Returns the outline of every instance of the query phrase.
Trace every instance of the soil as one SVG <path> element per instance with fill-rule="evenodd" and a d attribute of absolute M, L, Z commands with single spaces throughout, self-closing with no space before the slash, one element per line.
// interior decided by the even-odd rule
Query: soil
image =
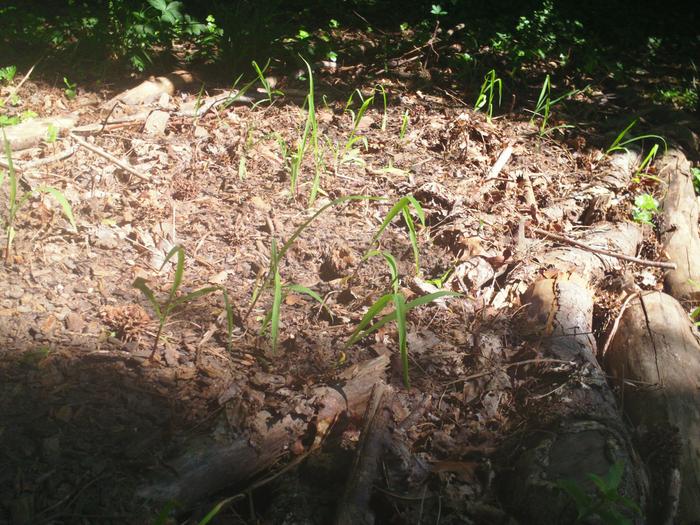
<path fill-rule="evenodd" d="M 285 415 L 287 400 L 320 384 L 335 384 L 340 373 L 381 354 L 392 357 L 387 382 L 394 386 L 408 421 L 404 439 L 426 468 L 422 479 L 391 480 L 389 466 L 372 503 L 381 523 L 410 523 L 418 514 L 431 523 L 507 523 L 509 514 L 498 501 L 497 468 L 511 460 L 500 451 L 506 440 L 513 440 L 528 417 L 528 396 L 544 396 L 566 380 L 567 370 L 546 365 L 512 319 L 521 306 L 510 288 L 512 272 L 528 260 L 528 253 L 516 253 L 521 220 L 564 234 L 578 227 L 592 197 L 584 192 L 607 167 L 603 135 L 567 130 L 540 135 L 537 124 L 518 111 L 490 119 L 442 90 L 406 90 L 399 79 L 380 78 L 389 96 L 386 114 L 378 97 L 359 123 L 356 142 L 345 162 L 336 161 L 353 133 L 353 120 L 325 73 L 316 94 L 323 171 L 317 200 L 309 205 L 314 169 L 311 152 L 306 155 L 295 192 L 290 190 L 289 161 L 303 132 L 306 113 L 298 97 L 278 98 L 273 104 L 220 106 L 200 118 L 178 116 L 174 106 L 198 99 L 199 84 L 158 102 L 169 118 L 162 133 L 138 121 L 81 136 L 149 177 L 142 181 L 87 148 L 23 174 L 28 185 L 57 187 L 72 204 L 78 231 L 74 231 L 51 195 L 32 197 L 17 214 L 16 235 L 0 277 L 0 523 L 150 523 L 164 507 L 134 495 L 169 468 L 169 459 L 195 437 L 205 435 L 224 442 L 254 431 L 261 413 L 275 419 Z M 350 419 L 338 423 L 325 443 L 296 468 L 283 470 L 219 512 L 220 523 L 328 523 L 334 514 L 362 422 Z M 398 263 L 399 289 L 409 301 L 427 292 L 426 280 L 445 278 L 442 287 L 463 294 L 409 310 L 408 321 L 409 388 L 404 387 L 395 323 L 389 323 L 351 347 L 344 345 L 370 305 L 392 289 L 390 270 L 382 257 L 364 257 L 376 248 L 392 253 Z M 107 112 L 99 105 L 117 93 L 83 90 L 72 101 L 58 88 L 30 79 L 20 90 L 26 107 L 45 117 L 77 111 L 79 125 L 104 122 Z M 317 209 L 347 194 L 382 198 L 342 202 L 319 215 L 295 241 L 279 265 L 282 284 L 304 286 L 323 298 L 324 308 L 297 287 L 283 294 L 277 350 L 261 325 L 274 302 L 270 287 L 260 289 L 269 270 L 273 243 L 279 248 Z M 217 291 L 183 304 L 168 317 L 158 339 L 158 319 L 148 299 L 131 284 L 141 276 L 162 304 L 169 295 L 175 275 L 173 259 L 160 269 L 167 253 L 177 244 L 185 248 L 185 270 L 178 296 L 210 286 L 226 288 L 234 322 L 230 346 L 223 295 Z M 425 212 L 425 228 L 416 216 L 420 271 L 418 277 L 408 228 L 399 215 L 375 242 L 384 218 L 398 200 L 412 194 Z M 611 274 L 598 285 L 594 330 L 602 341 L 621 301 L 621 275 Z M 596 109 L 596 92 L 575 95 L 579 105 L 558 113 L 551 125 L 578 120 L 575 108 L 598 111 L 598 122 L 620 111 L 610 103 Z M 230 487 L 180 512 L 178 522 L 196 523 L 221 499 L 244 492 L 247 487 Z M 652 188 L 646 181 L 622 190 L 604 220 L 628 221 L 635 194 Z M 73 143 L 68 136 L 13 155 L 17 164 L 54 155 Z M 661 289 L 660 270 L 635 268 L 631 279 L 645 289 Z M 655 258 L 656 240 L 650 227 L 642 256 Z M 490 170 L 509 146 L 513 153 L 499 174 Z M 122 118 L 137 109 L 119 106 L 109 119 Z M 279 461 L 280 470 L 295 455 Z"/>

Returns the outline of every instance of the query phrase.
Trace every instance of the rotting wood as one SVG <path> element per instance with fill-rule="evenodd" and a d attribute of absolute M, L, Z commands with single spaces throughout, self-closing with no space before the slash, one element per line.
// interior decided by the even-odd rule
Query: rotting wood
<path fill-rule="evenodd" d="M 645 266 L 662 268 L 674 270 L 678 267 L 675 262 L 654 261 L 642 259 L 600 248 L 596 248 L 563 236 L 537 228 L 531 227 L 530 230 L 535 233 L 576 247 L 589 252 L 616 258 L 622 260 Z"/>
<path fill-rule="evenodd" d="M 14 152 L 30 148 L 36 146 L 46 139 L 50 129 L 54 129 L 59 133 L 64 133 L 73 128 L 77 121 L 77 117 L 73 115 L 66 115 L 66 116 L 42 118 L 33 119 L 11 126 L 4 128 L 4 132 L 11 149 Z M 6 168 L 6 161 L 0 160 Z M 4 158 L 4 147 L 1 154 Z"/>
<path fill-rule="evenodd" d="M 169 471 L 178 473 L 174 478 L 164 479 L 142 488 L 139 492 L 140 497 L 158 502 L 176 500 L 186 507 L 207 496 L 228 486 L 240 486 L 250 481 L 252 477 L 269 469 L 294 448 L 308 432 L 311 424 L 315 427 L 315 443 L 319 444 L 338 416 L 346 410 L 357 417 L 364 411 L 375 385 L 385 378 L 389 357 L 384 355 L 359 364 L 345 372 L 340 379 L 342 388 L 326 386 L 317 387 L 308 395 L 296 401 L 297 409 L 271 424 L 264 421 L 254 425 L 251 433 L 228 444 L 220 444 L 209 438 L 194 440 L 186 445 L 184 453 L 168 463 Z"/>
<path fill-rule="evenodd" d="M 635 297 L 623 313 L 619 327 L 604 358 L 607 370 L 615 377 L 624 411 L 636 427 L 652 463 L 654 495 L 652 501 L 656 502 L 655 517 L 660 524 L 673 517 L 674 497 L 668 494 L 668 487 L 673 486 L 674 470 L 680 469 L 680 496 L 677 523 L 693 523 L 700 520 L 700 395 L 698 388 L 700 373 L 700 338 L 695 327 L 678 301 L 669 295 L 659 292 L 651 292 Z"/>
<path fill-rule="evenodd" d="M 370 525 L 375 523 L 375 517 L 370 508 L 370 501 L 373 485 L 377 476 L 379 465 L 388 437 L 388 428 L 391 422 L 390 402 L 393 390 L 383 382 L 379 382 L 375 386 L 365 412 L 361 441 L 357 449 L 354 464 L 347 481 L 344 494 L 339 504 L 335 524 L 340 525 Z"/>
<path fill-rule="evenodd" d="M 647 502 L 648 482 L 644 465 L 634 449 L 631 438 L 617 409 L 616 400 L 606 381 L 606 376 L 596 360 L 596 343 L 592 332 L 593 294 L 592 283 L 597 281 L 605 271 L 619 265 L 619 259 L 576 248 L 556 248 L 542 254 L 533 255 L 541 264 L 557 268 L 530 285 L 521 298 L 524 307 L 519 317 L 518 332 L 545 357 L 570 362 L 576 365 L 565 380 L 544 395 L 529 398 L 528 407 L 531 414 L 540 414 L 528 421 L 528 429 L 509 447 L 504 447 L 510 458 L 500 477 L 503 499 L 516 515 L 524 522 L 538 524 L 575 522 L 576 509 L 570 497 L 556 487 L 559 480 L 572 480 L 588 490 L 592 490 L 587 474 L 606 475 L 617 461 L 624 463 L 624 472 L 619 492 L 644 508 Z M 621 254 L 635 253 L 641 235 L 634 225 L 603 225 L 587 231 L 581 243 L 612 245 Z M 641 523 L 644 519 L 629 512 L 626 517 L 634 523 Z M 532 266 L 519 270 L 520 275 L 533 274 Z"/>
<path fill-rule="evenodd" d="M 677 266 L 665 275 L 664 283 L 665 291 L 682 302 L 688 301 L 695 302 L 700 301 L 700 237 L 698 233 L 698 219 L 700 210 L 693 185 L 690 164 L 681 151 L 671 149 L 657 164 L 660 176 L 667 182 L 668 186 L 662 205 L 663 210 L 662 215 L 661 240 L 664 252 L 671 261 L 675 262 Z"/>

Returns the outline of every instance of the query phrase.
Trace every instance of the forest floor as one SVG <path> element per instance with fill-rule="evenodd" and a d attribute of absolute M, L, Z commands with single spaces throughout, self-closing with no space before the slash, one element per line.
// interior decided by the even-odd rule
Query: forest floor
<path fill-rule="evenodd" d="M 515 319 L 528 283 L 518 272 L 540 245 L 557 243 L 519 228 L 522 222 L 572 238 L 596 222 L 583 219 L 593 196 L 586 191 L 610 165 L 605 150 L 641 109 L 592 87 L 554 108 L 541 134 L 542 120 L 514 108 L 491 119 L 446 90 L 410 87 L 398 75 L 375 79 L 387 92 L 386 110 L 379 90 L 364 115 L 356 93 L 352 113 L 345 108 L 352 91 L 333 82 L 338 70 L 318 71 L 315 92 L 319 157 L 307 150 L 293 191 L 289 171 L 308 116 L 302 106 L 307 83 L 280 78 L 276 87 L 287 94 L 269 103 L 220 105 L 195 118 L 177 110 L 217 91 L 194 82 L 146 106 L 106 105 L 118 92 L 111 87 L 81 88 L 69 98 L 63 86 L 29 78 L 20 89 L 21 107 L 40 116 L 77 115 L 75 135 L 145 175 L 142 180 L 65 135 L 12 154 L 17 167 L 66 151 L 64 158 L 23 170 L 20 191 L 48 185 L 59 189 L 71 205 L 78 229 L 72 228 L 52 194 L 35 195 L 16 213 L 16 236 L 0 275 L 0 464 L 0 523 L 148 523 L 162 509 L 134 495 L 168 467 L 170 457 L 194 435 L 208 435 L 221 442 L 259 430 L 294 411 L 296 401 L 321 384 L 336 385 L 341 374 L 374 357 L 389 356 L 386 382 L 394 388 L 408 421 L 403 429 L 412 454 L 426 465 L 424 477 L 399 488 L 386 476 L 372 503 L 382 523 L 507 523 L 509 512 L 498 503 L 497 471 L 512 460 L 503 450 L 528 420 L 530 398 L 547 395 L 568 379 L 566 365 L 557 368 L 525 340 Z M 283 470 L 219 513 L 221 523 L 329 523 L 341 496 L 362 420 L 337 421 L 327 438 L 295 469 Z M 404 384 L 396 322 L 388 323 L 349 347 L 346 343 L 370 306 L 387 293 L 401 293 L 407 302 L 439 288 L 460 293 L 407 311 L 408 389 Z M 148 299 L 131 283 L 142 277 L 161 303 L 167 299 L 175 277 L 174 258 L 161 269 L 167 253 L 178 244 L 185 249 L 184 275 L 177 296 L 207 287 L 225 288 L 234 314 L 230 345 L 223 294 L 218 289 L 179 306 L 168 316 L 157 340 L 158 319 Z M 601 346 L 622 302 L 626 273 L 615 269 L 595 285 L 594 335 Z M 279 262 L 281 297 L 277 348 L 263 324 L 276 299 L 272 282 L 265 286 L 273 255 L 316 210 L 349 194 L 381 198 L 346 201 L 328 207 L 302 231 Z M 643 176 L 623 190 L 599 221 L 632 222 L 636 196 L 659 190 L 653 178 Z M 419 257 L 416 262 L 409 229 L 401 213 L 381 232 L 382 224 L 395 203 L 412 195 L 424 212 L 425 226 L 416 207 L 407 208 L 416 228 Z M 662 270 L 630 265 L 633 282 L 644 290 L 662 288 Z M 218 491 L 189 509 L 189 523 L 196 523 L 217 501 L 245 490 L 244 486 Z M 639 257 L 660 258 L 652 223 L 646 226 Z M 393 289 L 390 267 L 382 256 L 365 257 L 372 250 L 381 250 L 397 261 L 398 287 Z M 310 447 L 303 442 L 278 460 L 279 469 Z M 318 196 L 309 204 L 315 171 L 321 172 Z M 9 187 L 4 183 L 0 197 L 5 215 Z M 588 127 L 552 129 L 560 124 L 584 122 Z M 557 268 L 541 267 L 539 275 L 556 274 Z M 148 120 L 127 118 L 145 110 Z M 653 111 L 644 113 L 652 130 Z M 323 299 L 323 308 L 306 290 Z"/>

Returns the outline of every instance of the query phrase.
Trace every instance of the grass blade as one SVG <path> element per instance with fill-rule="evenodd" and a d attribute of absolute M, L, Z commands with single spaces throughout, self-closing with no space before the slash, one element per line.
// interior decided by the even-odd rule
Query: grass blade
<path fill-rule="evenodd" d="M 133 287 L 141 291 L 146 298 L 147 298 L 159 319 L 163 319 L 161 312 L 160 306 L 154 295 L 153 291 L 148 286 L 145 280 L 141 277 L 137 277 L 132 284 Z"/>
<path fill-rule="evenodd" d="M 49 194 L 54 197 L 61 206 L 64 214 L 68 220 L 75 231 L 77 231 L 77 225 L 70 204 L 62 193 L 58 189 L 51 187 L 41 187 L 36 190 Z"/>
<path fill-rule="evenodd" d="M 410 382 L 408 368 L 409 368 L 407 342 L 407 322 L 406 318 L 407 310 L 405 299 L 403 295 L 399 293 L 394 293 L 393 298 L 397 322 L 397 328 L 399 339 L 399 348 L 402 365 L 403 379 L 405 387 L 410 389 Z"/>
<path fill-rule="evenodd" d="M 359 340 L 377 330 L 371 328 L 365 331 L 365 328 L 369 326 L 372 321 L 393 298 L 393 294 L 386 294 L 378 299 L 367 311 L 345 345 L 347 347 L 351 346 Z"/>

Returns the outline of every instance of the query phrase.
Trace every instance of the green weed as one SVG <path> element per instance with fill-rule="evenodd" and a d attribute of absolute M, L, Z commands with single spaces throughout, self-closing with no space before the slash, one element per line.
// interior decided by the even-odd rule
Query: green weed
<path fill-rule="evenodd" d="M 178 297 L 178 292 L 184 277 L 185 254 L 184 249 L 179 245 L 175 245 L 166 256 L 160 268 L 160 271 L 173 256 L 177 256 L 174 278 L 167 298 L 162 304 L 157 300 L 153 291 L 142 277 L 137 277 L 131 286 L 141 291 L 150 303 L 159 321 L 159 327 L 154 342 L 151 355 L 151 360 L 156 353 L 164 325 L 175 309 L 205 295 L 211 294 L 222 290 L 227 317 L 228 350 L 231 351 L 233 326 L 233 313 L 226 289 L 220 286 L 205 287 L 193 292 Z"/>
<path fill-rule="evenodd" d="M 27 192 L 23 194 L 19 193 L 18 186 L 18 179 L 12 159 L 12 153 L 10 145 L 3 131 L 3 138 L 5 155 L 8 166 L 8 172 L 7 176 L 9 185 L 9 190 L 7 208 L 6 214 L 3 218 L 4 227 L 6 235 L 5 254 L 5 262 L 8 262 L 13 241 L 16 235 L 16 218 L 19 211 L 26 202 L 36 193 L 43 193 L 51 195 L 60 205 L 65 216 L 75 231 L 77 231 L 77 226 L 73 215 L 71 206 L 65 197 L 58 189 L 47 186 L 43 186 Z M 0 174 L 0 186 L 4 181 L 6 174 L 3 170 Z"/>
<path fill-rule="evenodd" d="M 617 461 L 610 469 L 607 474 L 603 477 L 590 473 L 586 475 L 594 484 L 596 491 L 595 495 L 591 495 L 581 487 L 579 483 L 569 480 L 561 480 L 557 482 L 557 486 L 572 498 L 575 504 L 578 512 L 576 523 L 588 523 L 591 519 L 595 518 L 605 525 L 616 525 L 631 524 L 632 522 L 621 513 L 622 508 L 641 516 L 641 510 L 635 502 L 628 498 L 619 494 L 619 490 L 624 470 L 624 465 L 623 461 Z"/>
<path fill-rule="evenodd" d="M 66 97 L 70 100 L 76 99 L 77 94 L 77 83 L 71 83 L 66 77 L 62 77 L 65 85 L 64 93 Z"/>
<path fill-rule="evenodd" d="M 481 87 L 480 92 L 474 107 L 475 111 L 478 111 L 485 106 L 487 106 L 487 119 L 490 123 L 493 115 L 493 103 L 496 93 L 498 94 L 498 104 L 500 107 L 502 96 L 502 80 L 496 77 L 495 70 L 491 69 L 485 76 Z"/>
<path fill-rule="evenodd" d="M 409 232 L 409 236 L 413 251 L 416 270 L 416 274 L 420 273 L 419 253 L 415 223 L 411 215 L 411 207 L 413 207 L 414 214 L 417 216 L 421 224 L 425 227 L 425 216 L 422 208 L 419 202 L 411 195 L 407 195 L 398 200 L 390 210 L 372 239 L 372 244 L 377 242 L 391 221 L 400 213 L 402 216 Z"/>
<path fill-rule="evenodd" d="M 695 191 L 696 194 L 700 195 L 700 168 L 693 167 L 692 169 L 691 167 L 691 172 L 692 180 Z"/>
<path fill-rule="evenodd" d="M 12 83 L 15 77 L 17 70 L 16 66 L 12 65 L 11 66 L 7 66 L 0 68 L 0 83 L 8 84 L 8 85 Z"/>
<path fill-rule="evenodd" d="M 377 250 L 372 250 L 365 255 L 363 261 L 375 256 L 380 256 L 384 258 L 390 270 L 392 291 L 382 296 L 371 305 L 346 343 L 345 348 L 349 347 L 376 331 L 389 322 L 396 321 L 399 343 L 399 348 L 402 365 L 403 382 L 406 388 L 410 388 L 410 384 L 407 339 L 407 315 L 414 308 L 429 303 L 446 296 L 460 296 L 457 292 L 445 291 L 440 291 L 425 295 L 408 302 L 400 289 L 400 278 L 396 261 L 391 253 Z M 374 324 L 373 321 L 391 302 L 394 306 L 394 311 L 384 316 Z"/>
<path fill-rule="evenodd" d="M 652 225 L 652 219 L 659 209 L 657 200 L 651 195 L 645 192 L 645 194 L 641 194 L 635 197 L 634 206 L 632 212 L 633 220 L 639 223 Z"/>

